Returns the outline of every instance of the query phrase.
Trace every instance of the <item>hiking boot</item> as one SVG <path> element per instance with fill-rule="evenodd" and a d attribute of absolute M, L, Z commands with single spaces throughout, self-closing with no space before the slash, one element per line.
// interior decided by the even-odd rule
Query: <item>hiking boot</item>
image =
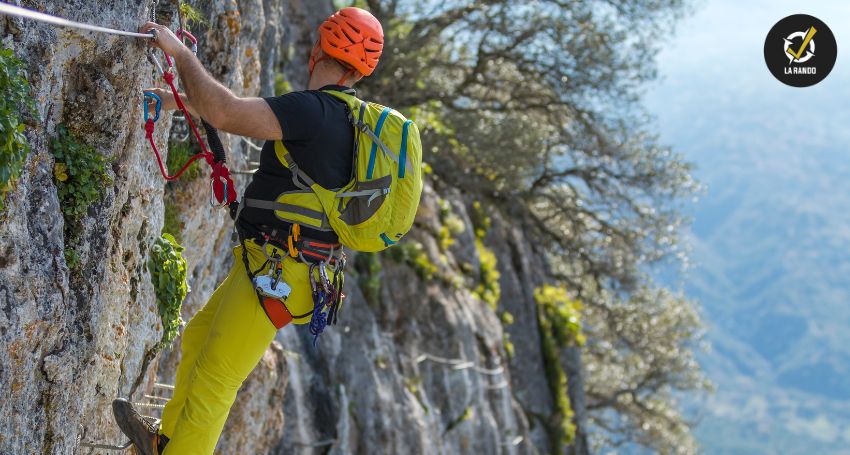
<path fill-rule="evenodd" d="M 137 412 L 129 401 L 121 398 L 112 401 L 113 413 L 116 421 L 119 427 L 124 434 L 129 437 L 139 455 L 160 455 L 160 454 L 168 440 L 167 438 L 158 434 L 158 421 L 155 419 L 146 418 L 142 416 Z"/>

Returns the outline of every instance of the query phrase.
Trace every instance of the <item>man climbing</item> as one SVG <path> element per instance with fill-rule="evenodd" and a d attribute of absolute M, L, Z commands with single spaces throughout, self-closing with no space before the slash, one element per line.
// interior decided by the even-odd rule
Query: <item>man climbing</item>
<path fill-rule="evenodd" d="M 357 100 L 350 86 L 374 71 L 383 50 L 383 30 L 378 20 L 365 10 L 348 7 L 333 14 L 319 27 L 319 36 L 309 60 L 309 90 L 268 98 L 238 97 L 211 77 L 196 57 L 167 27 L 149 22 L 140 31 L 156 33 L 154 45 L 173 57 L 186 94 L 182 97 L 189 110 L 225 132 L 267 140 L 261 152 L 260 165 L 244 195 L 242 205 L 231 207 L 240 239 L 232 269 L 201 311 L 192 317 L 182 335 L 182 358 L 177 370 L 174 393 L 163 412 L 160 426 L 141 417 L 125 399 L 113 401 L 113 410 L 119 426 L 143 455 L 212 454 L 241 382 L 250 374 L 275 336 L 276 330 L 290 322 L 307 325 L 317 337 L 326 324 L 333 322 L 340 307 L 344 258 L 340 242 L 352 248 L 375 251 L 396 243 L 409 228 L 421 191 L 421 149 L 416 126 L 391 109 Z M 347 230 L 349 225 L 367 225 L 373 214 L 389 217 L 390 208 L 394 219 L 388 223 L 407 224 L 374 232 L 374 240 L 359 243 L 358 232 Z M 166 109 L 176 109 L 173 93 L 154 88 Z M 358 142 L 371 139 L 369 162 L 357 158 Z M 388 208 L 391 192 L 407 198 Z M 418 179 L 409 191 L 400 183 L 407 173 L 407 182 Z M 339 214 L 336 201 L 349 201 Z M 318 202 L 322 196 L 330 198 L 331 203 Z"/>

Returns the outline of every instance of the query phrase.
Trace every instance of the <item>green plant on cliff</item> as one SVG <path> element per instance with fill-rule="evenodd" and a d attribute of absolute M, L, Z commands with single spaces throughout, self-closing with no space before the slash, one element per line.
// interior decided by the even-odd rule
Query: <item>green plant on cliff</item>
<path fill-rule="evenodd" d="M 280 95 L 292 92 L 293 88 L 291 83 L 286 77 L 285 73 L 275 73 L 275 93 Z"/>
<path fill-rule="evenodd" d="M 57 189 L 62 211 L 67 224 L 72 225 L 80 220 L 87 212 L 90 206 L 101 199 L 103 188 L 113 182 L 107 173 L 108 160 L 91 146 L 81 142 L 62 125 L 58 125 L 57 134 L 51 141 L 51 152 L 55 158 L 54 175 L 57 185 Z"/>
<path fill-rule="evenodd" d="M 440 227 L 438 233 L 439 245 L 444 252 L 455 243 L 455 237 L 465 231 L 465 226 L 461 218 L 453 212 L 450 201 L 443 199 L 439 199 L 438 203 L 439 207 L 439 213 Z"/>
<path fill-rule="evenodd" d="M 571 298 L 565 288 L 548 285 L 544 285 L 535 289 L 534 294 L 535 301 L 539 304 L 540 316 L 551 322 L 552 329 L 551 334 L 555 338 L 558 348 L 563 348 L 574 345 L 583 345 L 587 338 L 582 334 L 581 313 L 582 307 L 579 302 Z"/>
<path fill-rule="evenodd" d="M 184 19 L 186 28 L 192 30 L 194 25 L 207 25 L 208 23 L 200 11 L 191 6 L 188 2 L 180 2 L 180 11 Z"/>
<path fill-rule="evenodd" d="M 481 238 L 476 238 L 475 243 L 476 250 L 478 253 L 480 264 L 479 275 L 480 279 L 479 283 L 473 291 L 473 295 L 482 301 L 487 303 L 491 308 L 495 310 L 501 296 L 501 289 L 499 281 L 500 277 L 500 273 L 498 270 L 498 259 L 491 249 L 486 246 Z"/>
<path fill-rule="evenodd" d="M 160 233 L 170 233 L 178 243 L 182 241 L 182 233 L 184 228 L 184 224 L 181 220 L 180 216 L 181 212 L 180 207 L 173 200 L 173 196 L 166 195 L 164 206 L 163 226 Z"/>
<path fill-rule="evenodd" d="M 550 421 L 550 431 L 554 431 L 552 453 L 563 453 L 565 449 L 575 438 L 575 426 L 573 422 L 573 411 L 568 394 L 567 376 L 560 362 L 560 352 L 564 347 L 584 344 L 585 340 L 581 330 L 580 314 L 581 306 L 578 302 L 570 298 L 565 288 L 548 285 L 544 285 L 534 290 L 534 298 L 538 305 L 538 320 L 546 377 L 555 406 L 555 412 Z"/>
<path fill-rule="evenodd" d="M 473 204 L 473 209 L 471 213 L 472 223 L 475 230 L 475 246 L 479 259 L 479 283 L 473 291 L 473 295 L 482 301 L 488 304 L 491 308 L 495 310 L 501 297 L 500 276 L 498 269 L 498 260 L 493 251 L 484 244 L 484 240 L 491 226 L 491 219 L 485 212 L 480 202 L 476 201 Z"/>
<path fill-rule="evenodd" d="M 412 267 L 418 276 L 422 279 L 428 281 L 432 280 L 438 272 L 438 267 L 431 262 L 422 245 L 418 242 L 411 240 L 409 241 L 404 241 L 393 247 L 388 250 L 391 259 L 399 263 L 405 263 Z"/>
<path fill-rule="evenodd" d="M 156 239 L 150 250 L 151 255 L 148 264 L 157 299 L 157 304 L 163 327 L 163 335 L 155 350 L 160 350 L 170 345 L 177 335 L 179 328 L 183 321 L 180 316 L 182 304 L 189 290 L 187 282 L 187 264 L 182 255 L 183 247 L 178 244 L 174 237 L 167 233 L 163 233 L 161 237 Z"/>
<path fill-rule="evenodd" d="M 26 157 L 31 149 L 24 133 L 25 126 L 21 119 L 22 115 L 27 115 L 35 111 L 35 104 L 30 94 L 30 86 L 23 68 L 23 63 L 13 55 L 12 49 L 0 48 L 0 212 L 4 209 L 4 201 L 6 193 L 11 190 L 16 179 L 20 176 Z"/>
<path fill-rule="evenodd" d="M 171 142 L 166 160 L 167 169 L 172 173 L 176 173 L 180 167 L 184 165 L 188 160 L 194 156 L 197 152 L 191 142 L 188 141 L 184 142 Z M 193 180 L 202 175 L 200 164 L 201 160 L 196 160 L 190 165 L 181 177 L 181 181 Z"/>

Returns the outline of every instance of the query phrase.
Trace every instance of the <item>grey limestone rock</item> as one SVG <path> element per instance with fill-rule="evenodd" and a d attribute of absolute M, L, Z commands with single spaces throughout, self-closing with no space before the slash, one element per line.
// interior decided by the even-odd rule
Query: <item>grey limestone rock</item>
<path fill-rule="evenodd" d="M 101 453 L 81 446 L 80 441 L 119 443 L 125 440 L 112 421 L 109 402 L 120 395 L 138 400 L 154 392 L 154 382 L 171 382 L 179 357 L 179 337 L 173 348 L 154 354 L 162 329 L 147 264 L 149 247 L 164 224 L 164 199 L 169 196 L 178 207 L 191 291 L 182 308 L 185 321 L 199 310 L 232 264 L 230 222 L 224 210 L 208 208 L 206 179 L 164 184 L 142 131 L 141 93 L 144 88 L 162 84 L 145 57 L 146 45 L 141 40 L 63 29 L 0 16 L 0 37 L 26 64 L 41 122 L 26 131 L 33 149 L 23 174 L 8 197 L 0 229 L 0 453 Z M 316 349 L 303 327 L 286 327 L 242 387 L 219 444 L 219 453 L 448 453 L 527 454 L 547 451 L 548 437 L 539 420 L 553 409 L 544 378 L 532 291 L 545 279 L 545 263 L 519 252 L 528 245 L 521 231 L 497 216 L 486 240 L 498 258 L 502 296 L 500 308 L 513 312 L 516 323 L 505 329 L 495 311 L 472 295 L 479 263 L 466 199 L 451 188 L 427 185 L 416 225 L 406 242 L 417 242 L 436 271 L 428 280 L 411 264 L 381 253 L 376 295 L 363 289 L 367 271 L 350 268 L 345 291 L 348 297 L 339 325 L 326 331 Z M 332 11 L 331 1 L 275 0 L 215 0 L 197 3 L 210 25 L 202 31 L 200 57 L 212 74 L 240 95 L 271 95 L 273 91 L 277 66 L 296 89 L 306 84 L 305 64 L 317 25 Z M 77 227 L 80 267 L 71 270 L 65 260 L 65 230 L 48 142 L 63 123 L 109 160 L 112 183 L 102 189 L 102 200 L 92 205 Z M 131 0 L 123 2 L 49 1 L 22 3 L 66 18 L 134 31 L 148 15 L 149 2 Z M 450 201 L 451 210 L 467 227 L 444 252 L 438 241 L 440 198 Z M 231 169 L 245 169 L 257 154 L 239 138 L 223 135 Z M 164 150 L 172 119 L 167 115 L 157 123 L 155 138 Z M 174 20 L 174 2 L 159 0 L 159 17 Z M 513 360 L 507 357 L 503 342 L 506 329 L 517 349 Z M 240 175 L 235 181 L 241 191 L 249 180 Z M 570 375 L 580 377 L 580 364 Z"/>

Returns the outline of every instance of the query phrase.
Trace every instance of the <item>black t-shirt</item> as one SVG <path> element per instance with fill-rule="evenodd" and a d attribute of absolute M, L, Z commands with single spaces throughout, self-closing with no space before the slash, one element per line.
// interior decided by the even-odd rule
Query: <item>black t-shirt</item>
<path fill-rule="evenodd" d="M 280 123 L 284 144 L 298 166 L 317 183 L 328 189 L 341 188 L 350 182 L 352 172 L 354 130 L 348 118 L 348 107 L 342 100 L 319 90 L 309 90 L 291 93 L 265 99 Z M 244 197 L 265 200 L 275 200 L 281 193 L 298 189 L 293 182 L 291 172 L 281 164 L 275 153 L 273 141 L 266 141 L 261 152 L 259 168 L 245 192 Z M 278 232 L 287 232 L 290 224 L 277 218 L 273 211 L 245 207 L 240 217 L 240 223 L 258 229 L 262 226 L 277 228 Z M 302 226 L 302 233 L 309 237 L 330 242 L 337 242 L 337 236 L 333 233 L 316 231 Z M 349 90 L 345 87 L 330 85 L 321 90 Z"/>

